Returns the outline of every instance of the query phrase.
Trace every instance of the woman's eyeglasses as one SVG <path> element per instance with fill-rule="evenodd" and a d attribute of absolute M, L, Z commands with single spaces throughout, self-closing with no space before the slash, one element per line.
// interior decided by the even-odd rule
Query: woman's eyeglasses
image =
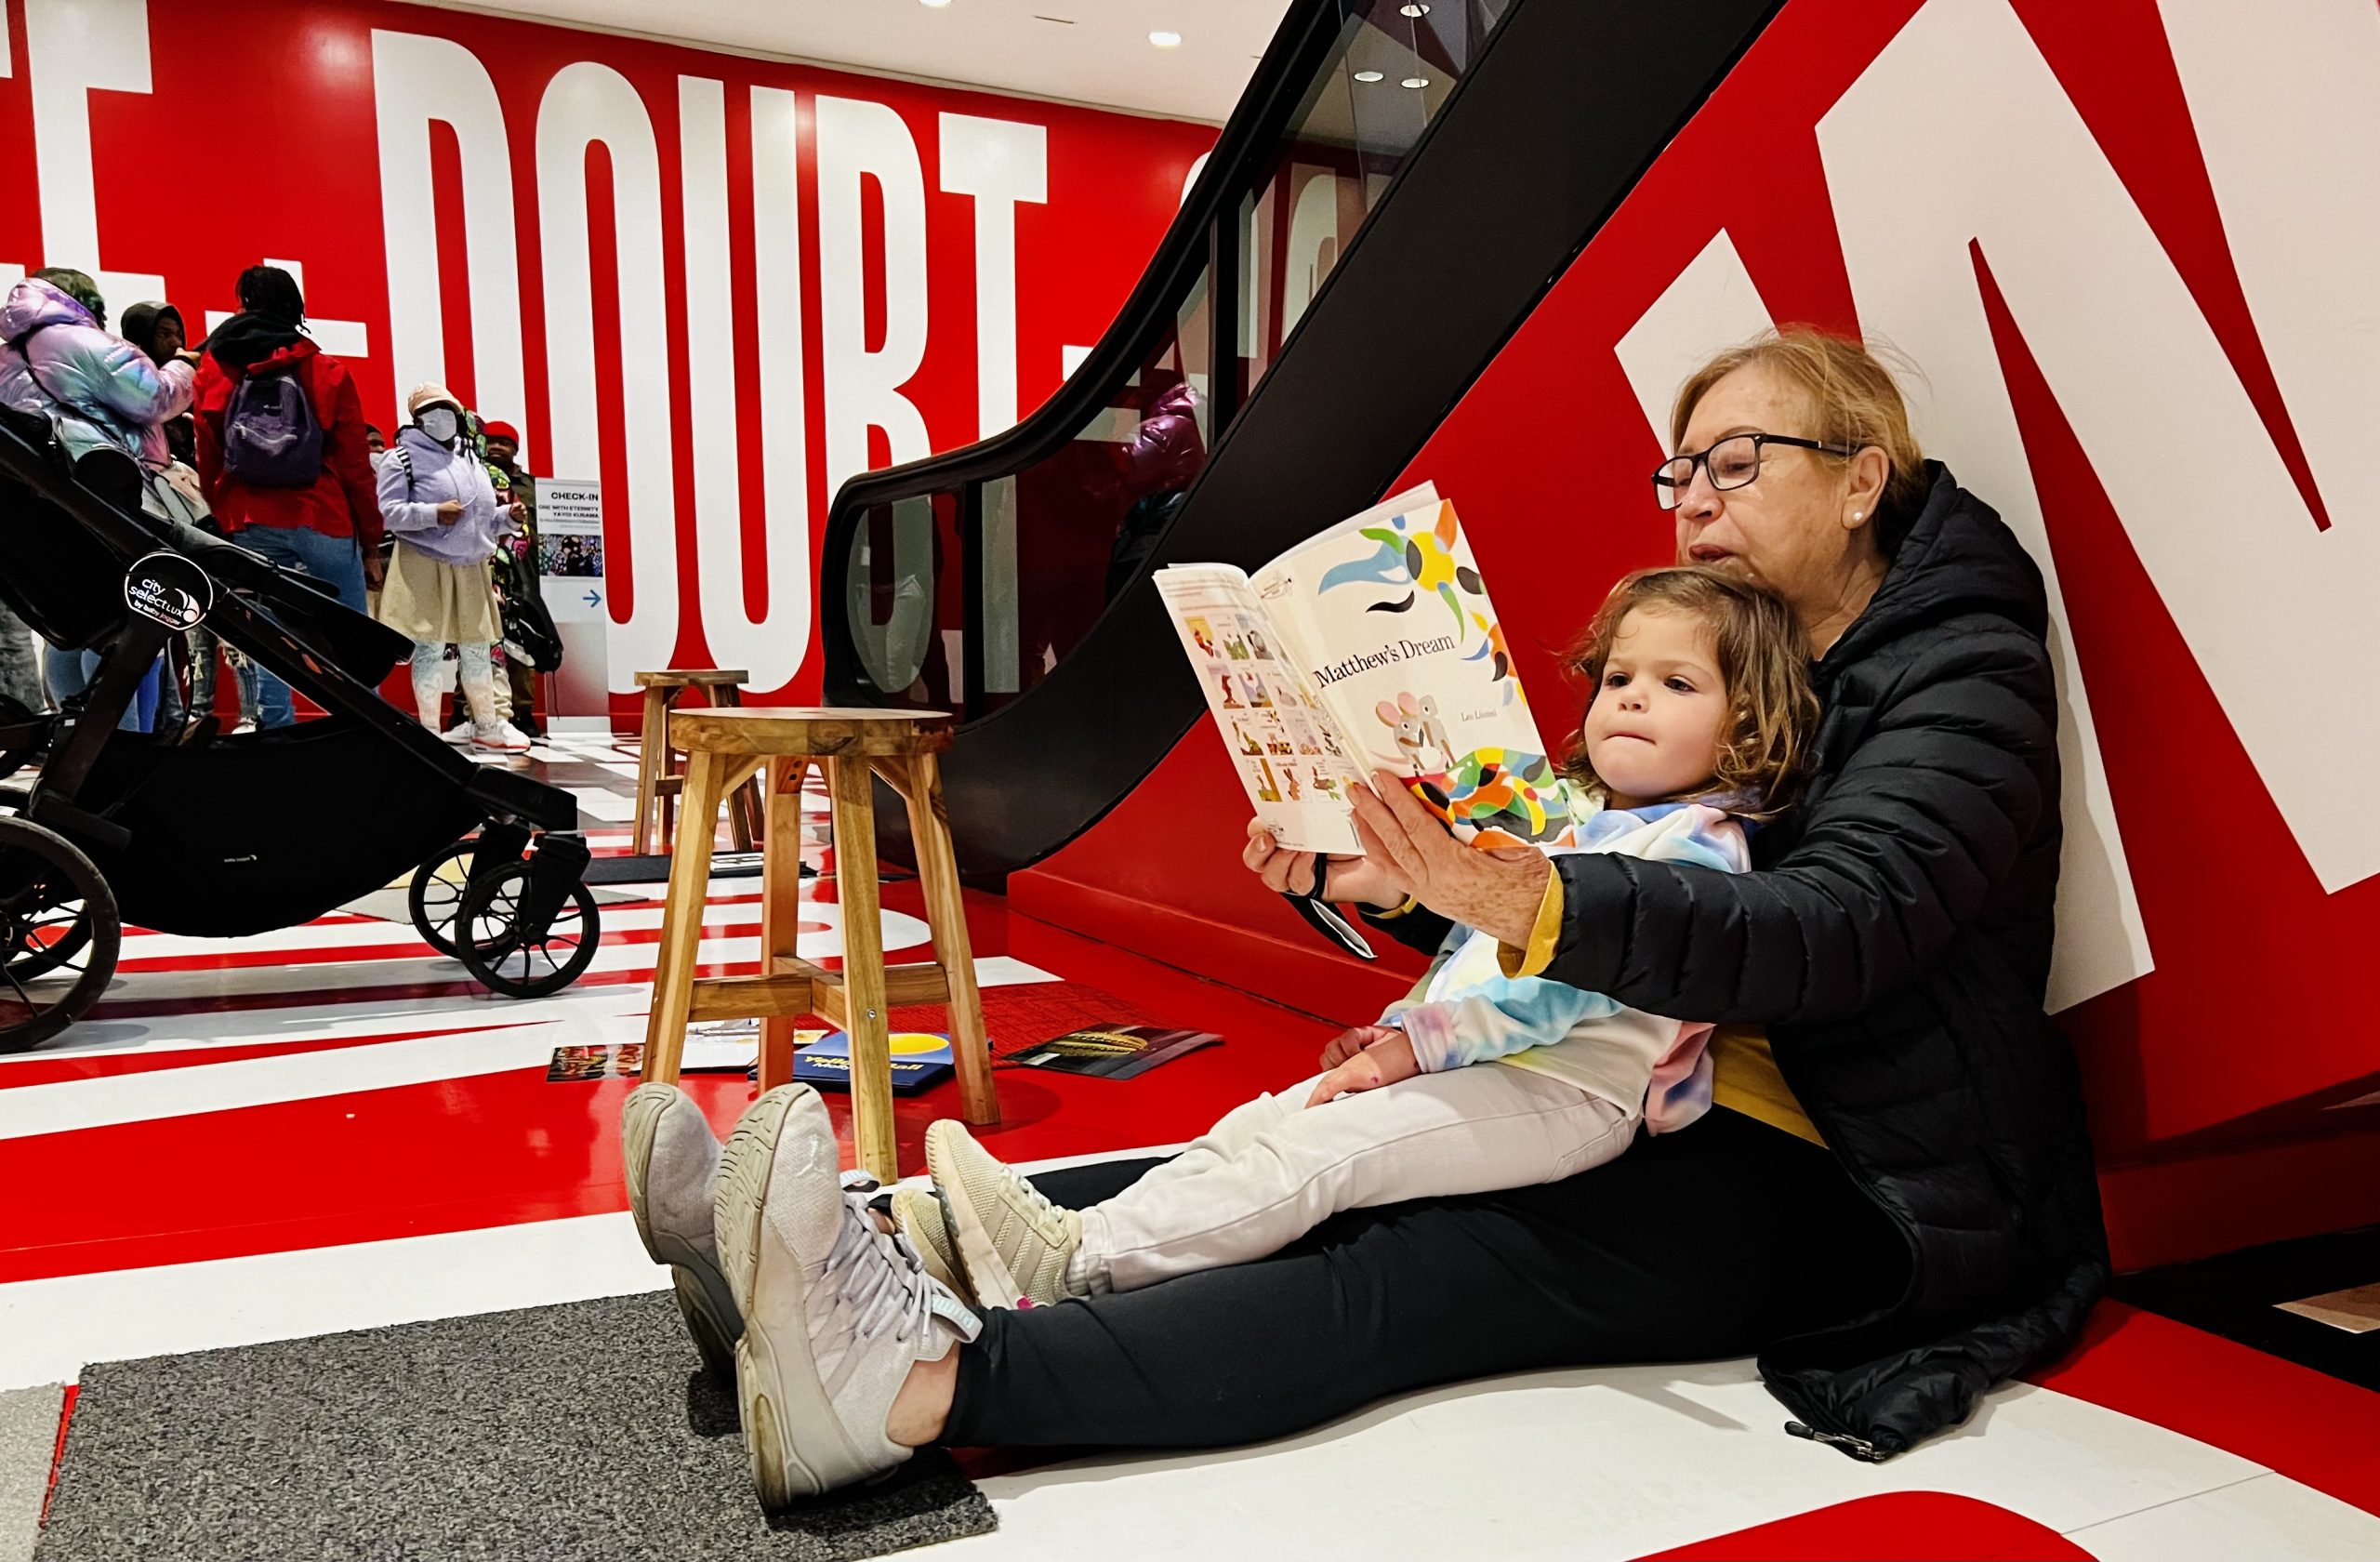
<path fill-rule="evenodd" d="M 1712 488 L 1723 491 L 1744 487 L 1757 479 L 1761 470 L 1763 446 L 1766 444 L 1800 448 L 1844 457 L 1857 454 L 1856 449 L 1805 439 L 1765 433 L 1743 433 L 1722 438 L 1701 453 L 1679 456 L 1661 464 L 1652 475 L 1658 502 L 1664 510 L 1677 509 L 1699 467 L 1706 470 Z"/>

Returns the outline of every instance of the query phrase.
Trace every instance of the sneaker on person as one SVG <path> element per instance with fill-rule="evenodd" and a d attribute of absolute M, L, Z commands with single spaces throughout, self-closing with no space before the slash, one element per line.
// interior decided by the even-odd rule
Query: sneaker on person
<path fill-rule="evenodd" d="M 735 1351 L 742 1428 L 757 1491 L 764 1510 L 778 1513 L 800 1499 L 879 1476 L 906 1462 L 913 1450 L 886 1436 L 886 1418 L 915 1364 L 937 1360 L 981 1331 L 981 1320 L 929 1273 L 914 1246 L 880 1229 L 866 1209 L 869 1194 L 838 1185 L 839 1149 L 824 1104 L 811 1087 L 795 1083 L 771 1090 L 748 1109 L 728 1140 L 713 1211 L 720 1260 L 747 1327 Z"/>
<path fill-rule="evenodd" d="M 471 745 L 476 748 L 510 752 L 527 752 L 532 746 L 531 740 L 508 721 L 499 721 L 474 725 L 470 736 Z"/>
<path fill-rule="evenodd" d="M 928 1273 L 972 1306 L 978 1303 L 963 1274 L 950 1230 L 946 1210 L 939 1191 L 930 1186 L 897 1188 L 890 1197 L 890 1213 L 897 1228 L 918 1253 Z"/>
<path fill-rule="evenodd" d="M 250 734 L 258 730 L 256 721 L 253 718 L 243 717 L 236 721 L 230 730 L 232 735 Z"/>
<path fill-rule="evenodd" d="M 621 1138 L 633 1221 L 640 1238 L 653 1262 L 671 1268 L 677 1304 L 706 1368 L 721 1385 L 733 1383 L 736 1370 L 734 1346 L 743 1330 L 742 1317 L 720 1264 L 713 1225 L 713 1202 L 722 1149 L 698 1105 L 675 1085 L 648 1081 L 632 1092 L 622 1111 Z"/>
<path fill-rule="evenodd" d="M 930 1124 L 925 1140 L 929 1170 L 947 1224 L 949 1242 L 967 1290 L 978 1305 L 1011 1307 L 1050 1304 L 1082 1292 L 1067 1284 L 1068 1265 L 1081 1243 L 1081 1216 L 1076 1211 L 1060 1209 L 1025 1179 L 977 1144 L 960 1120 L 945 1119 Z"/>
<path fill-rule="evenodd" d="M 459 721 L 443 735 L 443 741 L 457 746 L 468 746 L 473 741 L 476 732 L 476 724 L 468 718 Z"/>

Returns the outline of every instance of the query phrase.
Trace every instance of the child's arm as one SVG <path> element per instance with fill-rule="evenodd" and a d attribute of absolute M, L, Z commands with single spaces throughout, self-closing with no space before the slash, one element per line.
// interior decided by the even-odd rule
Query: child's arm
<path fill-rule="evenodd" d="M 1457 999 L 1435 1002 L 1410 998 L 1391 1006 L 1380 1023 L 1403 1030 L 1411 1040 L 1417 1064 L 1423 1072 L 1437 1072 L 1492 1060 L 1571 1038 L 1577 1026 L 1591 1023 L 1636 1024 L 1646 1018 L 1606 996 L 1540 978 L 1509 979 L 1499 974 L 1477 983 Z M 1726 813 L 1695 804 L 1664 817 L 1629 854 L 1739 873 L 1749 867 L 1748 847 L 1740 826 Z"/>

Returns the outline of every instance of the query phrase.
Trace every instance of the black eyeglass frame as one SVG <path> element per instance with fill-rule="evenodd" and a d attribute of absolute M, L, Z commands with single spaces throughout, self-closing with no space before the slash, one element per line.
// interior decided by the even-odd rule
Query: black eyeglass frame
<path fill-rule="evenodd" d="M 1652 475 L 1658 503 L 1664 511 L 1678 509 L 1684 490 L 1691 485 L 1696 470 L 1710 477 L 1714 490 L 1724 492 L 1747 486 L 1759 478 L 1763 462 L 1762 447 L 1768 444 L 1805 449 L 1846 458 L 1857 455 L 1859 447 L 1848 447 L 1807 439 L 1760 432 L 1728 434 L 1698 454 L 1675 456 L 1662 462 Z M 1753 471 L 1740 483 L 1722 484 L 1707 463 L 1719 445 L 1748 438 L 1754 445 Z M 1681 460 L 1689 462 L 1689 470 L 1683 483 L 1669 476 L 1669 469 Z"/>

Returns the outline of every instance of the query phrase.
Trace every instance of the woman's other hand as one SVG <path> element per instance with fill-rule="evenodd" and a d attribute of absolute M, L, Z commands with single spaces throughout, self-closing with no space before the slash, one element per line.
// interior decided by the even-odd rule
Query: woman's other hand
<path fill-rule="evenodd" d="M 1326 858 L 1327 898 L 1339 903 L 1356 902 L 1385 909 L 1402 906 L 1412 893 L 1407 883 L 1383 859 L 1335 855 Z M 1312 854 L 1283 849 L 1261 820 L 1250 819 L 1242 861 L 1274 892 L 1305 896 L 1320 893 L 1313 881 Z"/>
<path fill-rule="evenodd" d="M 1355 823 L 1369 861 L 1386 865 L 1410 886 L 1410 894 L 1428 908 L 1517 948 L 1527 946 L 1553 867 L 1549 858 L 1531 848 L 1481 850 L 1455 841 L 1441 818 L 1417 801 L 1399 778 L 1376 771 L 1370 785 L 1351 787 Z"/>
<path fill-rule="evenodd" d="M 448 526 L 455 524 L 463 515 L 465 507 L 458 499 L 441 502 L 436 508 L 435 514 L 440 525 Z"/>
<path fill-rule="evenodd" d="M 1306 1104 L 1308 1109 L 1325 1105 L 1339 1095 L 1372 1090 L 1417 1076 L 1421 1071 L 1408 1036 L 1392 1027 L 1358 1027 L 1362 1029 L 1386 1029 L 1385 1038 L 1372 1041 L 1322 1076 Z"/>

